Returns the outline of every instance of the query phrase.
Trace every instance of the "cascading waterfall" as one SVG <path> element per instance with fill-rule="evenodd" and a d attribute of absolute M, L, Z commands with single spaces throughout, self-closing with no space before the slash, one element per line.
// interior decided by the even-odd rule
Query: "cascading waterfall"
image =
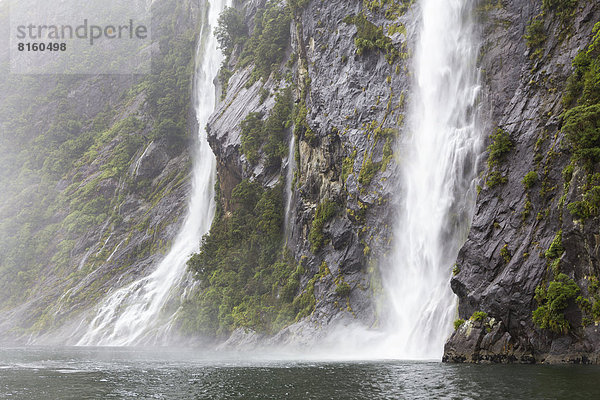
<path fill-rule="evenodd" d="M 291 137 L 289 144 L 288 157 L 288 163 L 286 177 L 286 205 L 284 217 L 284 222 L 285 236 L 286 242 L 289 238 L 289 227 L 291 215 L 292 207 L 293 193 L 293 189 L 292 185 L 293 181 L 295 166 L 295 149 L 296 139 L 294 134 L 292 132 Z"/>
<path fill-rule="evenodd" d="M 108 345 L 115 346 L 141 344 L 155 344 L 169 332 L 174 315 L 161 317 L 161 312 L 169 299 L 176 295 L 179 284 L 186 275 L 186 263 L 191 254 L 198 251 L 201 237 L 209 231 L 215 213 L 214 194 L 213 190 L 216 171 L 216 159 L 209 146 L 205 129 L 206 124 L 215 107 L 217 99 L 214 81 L 222 61 L 222 55 L 217 46 L 217 41 L 212 33 L 221 12 L 232 0 L 207 0 L 208 12 L 204 19 L 198 43 L 195 84 L 195 108 L 199 128 L 198 137 L 198 148 L 195 155 L 191 196 L 188 214 L 168 253 L 151 274 L 115 292 L 103 301 L 78 345 Z"/>
<path fill-rule="evenodd" d="M 383 281 L 391 304 L 390 328 L 393 332 L 393 346 L 399 357 L 413 359 L 441 359 L 444 343 L 452 329 L 452 321 L 456 314 L 456 301 L 449 284 L 453 264 L 460 248 L 466 239 L 474 206 L 474 180 L 476 173 L 476 159 L 481 143 L 481 130 L 477 122 L 477 108 L 479 89 L 476 61 L 479 49 L 472 17 L 474 0 L 422 0 L 422 26 L 417 44 L 414 62 L 415 80 L 406 137 L 401 149 L 401 187 L 403 200 L 395 233 L 395 248 L 392 267 Z"/>

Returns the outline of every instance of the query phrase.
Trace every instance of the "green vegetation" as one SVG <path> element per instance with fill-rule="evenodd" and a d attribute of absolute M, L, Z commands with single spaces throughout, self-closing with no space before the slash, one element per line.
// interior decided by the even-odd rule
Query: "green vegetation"
<path fill-rule="evenodd" d="M 526 33 L 524 37 L 526 41 L 528 48 L 533 51 L 530 55 L 530 59 L 539 58 L 543 55 L 543 46 L 545 43 L 547 38 L 543 20 L 541 16 L 536 16 L 526 28 Z"/>
<path fill-rule="evenodd" d="M 477 321 L 481 322 L 485 322 L 488 317 L 488 314 L 485 312 L 479 311 L 475 311 L 470 318 L 470 320 L 475 322 Z"/>
<path fill-rule="evenodd" d="M 296 322 L 312 314 L 315 308 L 316 302 L 314 293 L 314 289 L 316 282 L 331 274 L 326 262 L 324 260 L 320 266 L 319 272 L 310 279 L 304 291 L 294 299 L 292 306 L 294 310 L 299 310 L 294 320 Z"/>
<path fill-rule="evenodd" d="M 244 14 L 238 10 L 232 7 L 228 7 L 220 14 L 218 21 L 218 25 L 215 29 L 214 34 L 218 41 L 224 55 L 228 58 L 230 57 L 236 45 L 243 45 L 248 38 L 248 30 L 246 24 L 245 26 Z"/>
<path fill-rule="evenodd" d="M 500 163 L 512 149 L 514 145 L 508 133 L 499 127 L 495 135 L 491 135 L 492 143 L 487 147 L 488 157 L 487 163 L 488 167 L 488 172 L 486 178 L 486 185 L 491 188 L 507 183 L 507 178 L 499 171 L 497 169 Z"/>
<path fill-rule="evenodd" d="M 508 248 L 508 244 L 506 244 L 501 248 L 500 253 L 500 255 L 502 258 L 505 264 L 507 264 L 511 261 L 512 257 L 512 256 L 509 249 Z"/>
<path fill-rule="evenodd" d="M 306 104 L 306 100 L 307 90 L 305 89 L 302 94 L 300 102 L 294 109 L 294 126 L 295 124 L 294 134 L 305 139 L 312 147 L 316 147 L 318 144 L 318 138 L 314 132 L 310 127 L 307 122 L 308 110 Z"/>
<path fill-rule="evenodd" d="M 372 157 L 373 156 L 369 156 L 364 159 L 361 170 L 359 171 L 358 182 L 363 186 L 368 186 L 371 182 L 375 175 L 382 167 L 382 162 L 373 162 Z"/>
<path fill-rule="evenodd" d="M 563 169 L 562 174 L 565 184 L 569 184 L 571 181 L 573 177 L 574 172 L 574 168 L 573 164 L 569 164 Z"/>
<path fill-rule="evenodd" d="M 343 281 L 336 284 L 336 286 L 335 293 L 340 297 L 348 297 L 351 291 L 351 288 L 349 284 Z"/>
<path fill-rule="evenodd" d="M 589 207 L 585 201 L 576 201 L 567 205 L 567 209 L 574 219 L 579 220 L 587 220 L 590 216 Z"/>
<path fill-rule="evenodd" d="M 344 19 L 344 22 L 348 24 L 354 24 L 357 28 L 357 33 L 354 41 L 357 48 L 357 54 L 360 55 L 372 50 L 379 50 L 383 52 L 389 64 L 393 64 L 397 58 L 401 56 L 400 52 L 394 46 L 391 39 L 385 35 L 382 28 L 368 21 L 363 13 L 360 13 L 355 16 L 349 16 Z"/>
<path fill-rule="evenodd" d="M 544 254 L 545 258 L 549 261 L 549 264 L 555 276 L 559 273 L 560 265 L 560 259 L 565 250 L 562 244 L 562 229 L 556 235 L 551 244 L 549 248 Z"/>
<path fill-rule="evenodd" d="M 586 185 L 583 187 L 584 191 L 581 201 L 576 201 L 567 205 L 567 208 L 573 217 L 578 220 L 584 221 L 589 218 L 598 216 L 600 211 L 600 174 L 595 174 L 591 175 L 588 175 Z"/>
<path fill-rule="evenodd" d="M 580 291 L 579 287 L 573 280 L 563 273 L 559 272 L 560 261 L 560 257 L 564 254 L 565 250 L 562 243 L 562 230 L 557 232 L 547 251 L 544 254 L 552 269 L 552 273 L 555 278 L 547 287 L 543 284 L 536 287 L 536 300 L 540 306 L 533 313 L 533 321 L 538 327 L 558 333 L 567 334 L 571 327 L 565 318 L 564 312 L 569 305 L 573 303 Z"/>
<path fill-rule="evenodd" d="M 341 174 L 342 182 L 346 182 L 349 176 L 349 175 L 353 173 L 354 163 L 357 155 L 357 151 L 355 149 L 352 154 L 344 159 L 342 165 L 342 172 Z"/>
<path fill-rule="evenodd" d="M 452 272 L 453 276 L 455 276 L 459 274 L 461 270 L 460 266 L 457 264 L 456 263 L 453 267 Z"/>
<path fill-rule="evenodd" d="M 538 173 L 534 171 L 529 171 L 525 176 L 522 181 L 523 185 L 524 185 L 525 189 L 529 190 L 530 189 L 535 185 L 538 179 Z"/>
<path fill-rule="evenodd" d="M 318 205 L 315 214 L 309 234 L 309 240 L 311 244 L 311 248 L 314 253 L 319 250 L 328 242 L 323 231 L 324 225 L 332 219 L 338 213 L 338 205 L 333 201 L 328 199 Z"/>
<path fill-rule="evenodd" d="M 454 330 L 458 330 L 465 322 L 466 321 L 462 319 L 458 319 L 454 321 Z"/>
<path fill-rule="evenodd" d="M 309 2 L 311 0 L 288 0 L 288 4 L 293 12 L 296 12 L 300 10 L 306 6 Z"/>
<path fill-rule="evenodd" d="M 542 9 L 546 12 L 551 12 L 558 17 L 564 27 L 565 27 L 575 14 L 579 0 L 542 0 Z"/>
<path fill-rule="evenodd" d="M 294 130 L 294 134 L 297 138 L 304 139 L 310 146 L 315 147 L 319 144 L 319 139 L 308 123 L 307 118 L 309 111 L 306 102 L 310 89 L 311 81 L 307 74 L 304 80 L 300 83 L 301 91 L 298 101 L 294 107 L 293 112 Z M 307 61 L 303 58 L 301 58 L 301 64 L 306 65 Z"/>
<path fill-rule="evenodd" d="M 240 125 L 241 129 L 241 148 L 243 153 L 251 164 L 256 164 L 259 159 L 259 151 L 263 143 L 263 139 L 264 123 L 262 119 L 262 114 L 258 113 L 249 113 Z"/>
<path fill-rule="evenodd" d="M 563 106 L 570 107 L 575 105 L 588 106 L 600 103 L 600 90 L 598 83 L 600 72 L 600 21 L 593 29 L 593 37 L 591 43 L 575 57 L 572 63 L 574 70 L 573 74 L 569 78 L 567 84 L 566 92 L 563 98 Z"/>
<path fill-rule="evenodd" d="M 551 244 L 549 248 L 545 253 L 545 257 L 552 260 L 560 258 L 565 251 L 564 247 L 562 245 L 562 229 L 556 235 Z"/>
<path fill-rule="evenodd" d="M 524 37 L 528 46 L 531 50 L 530 59 L 538 59 L 542 57 L 544 50 L 544 46 L 548 35 L 545 26 L 545 21 L 548 16 L 554 17 L 560 21 L 562 30 L 560 35 L 561 39 L 565 38 L 568 32 L 571 28 L 570 24 L 576 12 L 579 0 L 542 0 L 542 13 L 533 18 L 527 28 Z"/>
<path fill-rule="evenodd" d="M 226 57 L 221 67 L 220 77 L 223 87 L 223 96 L 226 95 L 229 79 L 233 73 L 229 68 L 231 57 L 235 49 L 239 49 L 240 59 L 235 68 L 243 68 L 251 64 L 255 66 L 248 84 L 251 85 L 260 79 L 267 80 L 273 71 L 275 71 L 282 62 L 290 42 L 290 25 L 292 17 L 291 12 L 304 6 L 307 2 L 306 0 L 295 0 L 289 2 L 289 7 L 281 5 L 277 0 L 269 0 L 263 8 L 259 8 L 253 20 L 254 24 L 252 32 L 248 32 L 245 20 L 245 15 L 239 10 L 229 7 L 224 10 L 219 18 L 218 25 L 215 29 L 215 34 Z"/>
<path fill-rule="evenodd" d="M 290 32 L 291 14 L 289 9 L 280 5 L 278 1 L 272 0 L 266 4 L 265 9 L 259 9 L 254 20 L 254 28 L 250 37 L 244 41 L 239 67 L 242 68 L 252 63 L 255 67 L 251 83 L 261 78 L 265 81 L 283 60 L 290 41 Z"/>
<path fill-rule="evenodd" d="M 595 216 L 599 216 L 600 206 L 600 186 L 594 186 L 588 189 L 584 195 L 584 201 L 586 202 L 590 215 Z"/>
<path fill-rule="evenodd" d="M 292 121 L 292 115 L 293 101 L 291 88 L 288 87 L 279 92 L 276 96 L 276 102 L 267 119 L 263 121 L 263 115 L 256 113 L 250 113 L 241 123 L 241 146 L 242 152 L 251 164 L 255 165 L 259 160 L 259 156 L 261 148 L 266 156 L 266 167 L 278 168 L 281 164 L 282 159 L 286 154 L 286 137 Z"/>
<path fill-rule="evenodd" d="M 500 10 L 504 7 L 502 3 L 502 0 L 483 0 L 477 3 L 476 10 L 480 15 L 484 16 L 489 12 L 493 10 Z"/>
<path fill-rule="evenodd" d="M 391 109 L 391 103 L 392 95 L 388 102 L 387 111 L 381 123 L 377 120 L 373 120 L 369 123 L 363 123 L 364 133 L 368 138 L 374 139 L 375 146 L 383 140 L 382 157 L 381 161 L 373 161 L 373 154 L 365 155 L 357 179 L 361 186 L 360 191 L 364 193 L 377 173 L 385 171 L 387 167 L 392 160 L 394 155 L 393 146 L 394 140 L 398 134 L 398 130 L 393 128 L 384 128 L 384 124 L 388 117 Z M 352 170 L 356 155 L 356 150 L 351 157 L 344 160 L 342 167 L 342 176 L 345 180 Z"/>
<path fill-rule="evenodd" d="M 499 127 L 495 135 L 491 135 L 492 143 L 487 147 L 488 155 L 489 153 L 487 163 L 490 168 L 497 164 L 499 162 L 503 160 L 506 155 L 513 149 L 514 145 L 508 133 Z"/>
<path fill-rule="evenodd" d="M 595 276 L 585 277 L 588 282 L 587 287 L 587 291 L 589 295 L 589 299 L 579 295 L 576 301 L 582 313 L 582 324 L 586 326 L 600 321 L 600 286 L 598 278 Z"/>
<path fill-rule="evenodd" d="M 377 12 L 384 9 L 386 18 L 390 20 L 395 20 L 404 15 L 414 2 L 414 0 L 363 0 L 363 7 L 368 10 L 372 12 Z"/>
<path fill-rule="evenodd" d="M 572 154 L 572 163 L 565 169 L 563 176 L 566 182 L 572 181 L 575 166 L 581 166 L 586 176 L 579 179 L 584 179 L 582 199 L 568 204 L 567 208 L 574 218 L 584 221 L 589 218 L 597 216 L 600 203 L 600 181 L 597 177 L 597 165 L 600 160 L 600 84 L 600 21 L 593 29 L 593 36 L 590 44 L 576 56 L 573 62 L 574 73 L 569 77 L 562 105 L 568 110 L 562 115 L 563 123 L 562 129 L 568 140 L 568 144 Z"/>
<path fill-rule="evenodd" d="M 529 195 L 527 195 L 525 203 L 524 208 L 521 214 L 522 220 L 523 222 L 527 220 L 527 219 L 531 214 L 532 208 L 533 210 L 533 205 L 529 197 Z"/>
<path fill-rule="evenodd" d="M 486 184 L 489 188 L 493 188 L 500 185 L 504 184 L 508 182 L 508 180 L 503 174 L 498 171 L 491 171 L 488 175 L 486 180 Z"/>
<path fill-rule="evenodd" d="M 166 21 L 163 30 L 165 50 L 164 56 L 153 59 L 152 73 L 146 77 L 140 85 L 133 89 L 134 93 L 138 91 L 146 91 L 146 101 L 155 120 L 149 139 L 166 138 L 173 154 L 177 154 L 184 150 L 188 142 L 188 131 L 187 127 L 192 86 L 192 80 L 194 69 L 194 51 L 197 32 L 191 29 L 180 33 L 176 32 L 177 28 Z"/>
<path fill-rule="evenodd" d="M 572 146 L 574 160 L 586 162 L 589 166 L 600 161 L 600 103 L 588 106 L 583 105 L 576 107 L 568 111 L 564 114 L 564 121 L 563 130 L 566 134 Z"/>
<path fill-rule="evenodd" d="M 565 317 L 564 312 L 569 305 L 573 303 L 580 291 L 580 289 L 574 281 L 566 275 L 561 273 L 549 285 L 547 289 L 544 285 L 536 287 L 536 300 L 540 306 L 532 313 L 534 323 L 541 329 L 548 329 L 554 332 L 564 334 L 568 333 L 571 327 Z"/>
<path fill-rule="evenodd" d="M 225 336 L 238 327 L 250 328 L 262 332 L 275 332 L 293 320 L 303 307 L 292 305 L 295 296 L 300 287 L 300 278 L 304 269 L 288 259 L 281 253 L 283 238 L 283 190 L 281 185 L 265 190 L 257 183 L 244 180 L 232 192 L 232 212 L 226 214 L 220 209 L 207 236 L 203 238 L 201 251 L 188 261 L 188 266 L 195 274 L 201 287 L 200 293 L 185 305 L 181 325 L 184 330 L 191 333 L 200 333 L 209 337 Z"/>
<path fill-rule="evenodd" d="M 24 301 L 52 279 L 52 286 L 63 287 L 86 275 L 92 262 L 102 263 L 110 253 L 93 253 L 80 271 L 73 263 L 73 254 L 81 254 L 80 246 L 84 235 L 90 234 L 89 239 L 104 224 L 122 223 L 117 206 L 129 194 L 152 197 L 171 183 L 180 180 L 178 173 L 186 175 L 188 165 L 184 165 L 170 177 L 173 181 L 161 182 L 154 186 L 148 181 L 136 181 L 127 174 L 132 162 L 152 140 L 166 144 L 172 158 L 183 151 L 188 139 L 187 119 L 190 105 L 196 35 L 196 27 L 175 26 L 172 21 L 184 12 L 184 7 L 174 0 L 166 0 L 152 7 L 157 23 L 153 30 L 153 35 L 160 51 L 154 52 L 152 73 L 146 76 L 134 76 L 125 80 L 102 76 L 30 76 L 4 75 L 0 77 L 0 119 L 3 125 L 0 131 L 0 180 L 2 203 L 0 214 L 0 302 L 4 306 Z M 101 284 L 112 277 L 109 273 L 99 275 L 77 295 L 84 303 L 99 298 Z M 54 305 L 39 301 L 40 324 L 35 324 L 35 330 L 53 322 L 44 309 Z M 82 89 L 94 90 L 99 96 L 95 101 L 82 103 Z M 143 257 L 147 249 L 131 249 L 130 260 Z M 114 194 L 114 189 L 120 181 L 119 192 Z M 129 221 L 134 226 L 141 221 Z"/>

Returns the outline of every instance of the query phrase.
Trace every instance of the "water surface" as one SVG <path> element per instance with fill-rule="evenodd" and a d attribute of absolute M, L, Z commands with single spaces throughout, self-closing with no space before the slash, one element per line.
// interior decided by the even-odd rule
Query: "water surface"
<path fill-rule="evenodd" d="M 512 399 L 585 399 L 600 398 L 600 368 L 593 366 L 468 365 L 451 365 L 434 362 L 382 361 L 329 361 L 253 358 L 244 358 L 232 354 L 216 356 L 193 350 L 114 348 L 28 348 L 0 348 L 0 399 L 220 399 Z"/>

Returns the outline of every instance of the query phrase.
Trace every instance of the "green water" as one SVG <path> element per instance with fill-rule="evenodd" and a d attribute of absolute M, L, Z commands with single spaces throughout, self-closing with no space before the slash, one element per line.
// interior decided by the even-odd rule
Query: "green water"
<path fill-rule="evenodd" d="M 593 366 L 468 365 L 451 365 L 434 362 L 380 361 L 350 361 L 268 360 L 275 356 L 246 358 L 229 354 L 216 357 L 193 350 L 160 350 L 117 348 L 0 348 L 0 399 L 253 399 L 512 399 L 600 399 L 600 368 Z"/>

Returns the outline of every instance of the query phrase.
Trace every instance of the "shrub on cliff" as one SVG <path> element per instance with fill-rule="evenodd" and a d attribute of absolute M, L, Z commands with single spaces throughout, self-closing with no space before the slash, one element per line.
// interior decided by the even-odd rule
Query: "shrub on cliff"
<path fill-rule="evenodd" d="M 552 260 L 555 259 L 560 258 L 565 251 L 565 250 L 562 244 L 562 230 L 557 232 L 555 237 L 551 243 L 549 248 L 545 253 L 545 257 Z"/>
<path fill-rule="evenodd" d="M 244 120 L 240 123 L 241 133 L 241 150 L 251 164 L 256 164 L 259 158 L 259 151 L 263 143 L 263 132 L 264 122 L 262 119 L 262 114 L 254 112 L 248 114 Z"/>
<path fill-rule="evenodd" d="M 454 321 L 454 330 L 458 330 L 465 322 L 463 319 L 458 319 Z"/>
<path fill-rule="evenodd" d="M 221 14 L 218 20 L 218 25 L 215 29 L 214 33 L 224 54 L 227 56 L 231 55 L 235 45 L 244 43 L 248 38 L 248 30 L 245 24 L 244 15 L 239 11 L 231 7 L 227 7 Z"/>
<path fill-rule="evenodd" d="M 564 122 L 563 129 L 572 144 L 574 157 L 577 160 L 592 162 L 596 162 L 600 161 L 600 104 L 595 104 L 590 106 L 578 106 L 566 112 L 564 116 Z"/>
<path fill-rule="evenodd" d="M 549 11 L 554 13 L 561 21 L 564 24 L 572 18 L 574 14 L 578 4 L 578 0 L 542 0 L 542 7 L 544 11 Z"/>
<path fill-rule="evenodd" d="M 255 69 L 253 75 L 252 83 L 261 78 L 265 80 L 269 77 L 275 66 L 282 62 L 287 48 L 290 41 L 290 31 L 291 15 L 288 7 L 283 7 L 276 1 L 269 1 L 266 5 L 264 9 L 260 9 L 257 13 L 254 21 L 254 29 L 250 37 L 245 43 L 241 58 L 240 66 L 243 67 L 251 63 L 255 64 Z"/>
<path fill-rule="evenodd" d="M 382 28 L 374 24 L 367 19 L 362 12 L 355 16 L 349 16 L 344 19 L 344 22 L 348 24 L 354 24 L 357 28 L 357 33 L 354 40 L 358 56 L 368 51 L 378 49 L 385 53 L 385 57 L 389 64 L 393 64 L 396 59 L 400 57 L 400 53 L 394 46 L 391 38 L 385 35 Z"/>
<path fill-rule="evenodd" d="M 470 318 L 471 322 L 472 321 L 478 322 L 476 321 L 482 322 L 486 322 L 484 321 L 488 318 L 488 314 L 485 312 L 479 311 L 475 311 Z"/>
<path fill-rule="evenodd" d="M 189 260 L 188 266 L 195 274 L 201 289 L 197 295 L 185 304 L 181 324 L 185 331 L 198 332 L 210 337 L 226 335 L 238 327 L 250 328 L 262 332 L 274 332 L 293 320 L 300 308 L 290 307 L 299 286 L 300 273 L 296 265 L 281 255 L 283 236 L 283 189 L 281 185 L 265 190 L 257 183 L 244 180 L 231 193 L 231 210 L 227 213 L 220 213 L 215 219 L 208 235 L 203 238 L 201 251 Z"/>
<path fill-rule="evenodd" d="M 577 161 L 592 162 L 600 162 L 600 23 L 596 23 L 593 32 L 594 36 L 590 45 L 576 56 L 573 62 L 574 72 L 568 80 L 566 91 L 562 101 L 565 107 L 575 106 L 563 114 L 563 130 L 567 135 L 573 149 L 574 157 Z"/>
<path fill-rule="evenodd" d="M 531 58 L 540 58 L 543 54 L 543 46 L 547 38 L 546 30 L 545 29 L 543 20 L 538 16 L 532 20 L 526 29 L 526 33 L 524 37 L 526 41 L 527 45 L 532 51 L 530 55 Z"/>
<path fill-rule="evenodd" d="M 491 135 L 492 142 L 487 149 L 489 154 L 488 159 L 488 165 L 490 168 L 497 164 L 501 160 L 502 160 L 507 153 L 511 151 L 514 145 L 508 133 L 499 127 L 495 135 Z"/>
<path fill-rule="evenodd" d="M 570 330 L 571 326 L 565 317 L 564 312 L 569 305 L 575 300 L 580 291 L 580 289 L 574 281 L 566 275 L 561 273 L 549 285 L 547 289 L 545 286 L 537 286 L 535 300 L 541 305 L 532 313 L 533 321 L 539 328 L 548 329 L 554 332 L 565 334 Z"/>
<path fill-rule="evenodd" d="M 311 244 L 311 248 L 313 252 L 318 251 L 327 241 L 323 232 L 324 225 L 334 217 L 337 212 L 337 207 L 336 203 L 330 200 L 326 200 L 319 204 L 316 210 L 309 235 L 309 240 Z"/>
<path fill-rule="evenodd" d="M 523 184 L 526 189 L 531 189 L 536 183 L 538 179 L 538 173 L 534 171 L 529 171 L 524 177 L 522 181 Z"/>
<path fill-rule="evenodd" d="M 251 113 L 240 123 L 241 131 L 241 146 L 242 152 L 246 157 L 250 164 L 254 165 L 260 160 L 260 150 L 262 149 L 265 155 L 267 167 L 278 168 L 281 164 L 281 160 L 287 154 L 286 139 L 288 131 L 291 124 L 293 101 L 291 89 L 288 87 L 279 92 L 276 97 L 276 102 L 267 119 L 263 120 L 262 114 L 258 113 Z"/>
<path fill-rule="evenodd" d="M 340 296 L 341 297 L 345 297 L 349 296 L 351 292 L 351 288 L 349 284 L 346 282 L 344 282 L 343 281 L 336 284 L 336 288 L 335 291 L 336 295 Z"/>

